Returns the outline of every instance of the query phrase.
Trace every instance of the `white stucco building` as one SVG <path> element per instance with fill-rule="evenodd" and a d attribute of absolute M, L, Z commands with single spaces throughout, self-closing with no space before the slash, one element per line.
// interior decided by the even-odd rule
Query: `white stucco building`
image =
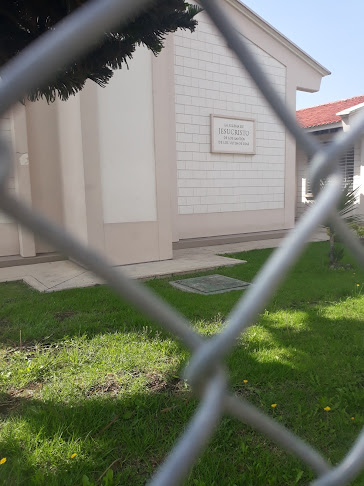
<path fill-rule="evenodd" d="M 172 246 L 200 244 L 201 240 L 232 235 L 245 235 L 286 230 L 294 225 L 296 214 L 296 143 L 278 120 L 205 13 L 199 13 L 196 33 L 180 31 L 167 37 L 166 47 L 157 58 L 144 48 L 137 49 L 129 68 L 116 72 L 108 87 L 103 90 L 91 81 L 80 94 L 65 102 L 57 100 L 52 106 L 40 101 L 20 106 L 2 120 L 1 130 L 12 144 L 14 155 L 14 175 L 9 181 L 9 190 L 89 245 L 105 252 L 115 265 L 172 258 Z M 245 37 L 274 86 L 292 113 L 296 111 L 296 90 L 319 91 L 321 78 L 330 72 L 238 0 L 222 0 L 240 33 Z M 0 214 L 0 256 L 18 255 L 24 257 L 53 252 L 52 248 L 34 235 L 28 234 L 5 216 Z"/>

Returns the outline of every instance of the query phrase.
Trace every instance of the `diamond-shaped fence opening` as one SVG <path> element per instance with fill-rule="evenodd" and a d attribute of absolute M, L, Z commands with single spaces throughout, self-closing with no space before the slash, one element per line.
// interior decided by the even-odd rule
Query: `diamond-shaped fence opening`
<path fill-rule="evenodd" d="M 364 468 L 364 429 L 341 463 L 334 468 L 314 449 L 281 425 L 245 401 L 233 395 L 227 388 L 227 377 L 223 362 L 224 357 L 230 352 L 238 336 L 252 323 L 300 255 L 306 243 L 319 224 L 330 218 L 338 233 L 360 263 L 364 266 L 364 249 L 337 214 L 335 207 L 341 192 L 341 178 L 334 162 L 354 143 L 364 129 L 364 116 L 348 133 L 338 136 L 330 146 L 322 147 L 304 133 L 276 93 L 240 34 L 234 29 L 219 0 L 200 0 L 201 4 L 247 70 L 277 115 L 312 161 L 310 178 L 316 201 L 285 239 L 283 245 L 273 253 L 231 313 L 222 333 L 208 340 L 204 339 L 194 331 L 185 318 L 142 286 L 117 272 L 103 256 L 86 248 L 63 230 L 26 207 L 7 192 L 5 182 L 10 169 L 10 156 L 3 140 L 0 144 L 0 208 L 39 236 L 101 277 L 120 295 L 174 334 L 193 352 L 185 375 L 202 402 L 186 430 L 164 463 L 155 474 L 150 483 L 155 486 L 179 484 L 185 478 L 225 413 L 241 420 L 257 429 L 284 448 L 297 456 L 315 471 L 318 477 L 312 484 L 316 486 L 348 484 Z M 96 0 L 81 8 L 62 22 L 57 29 L 44 35 L 21 53 L 0 72 L 0 114 L 4 113 L 28 92 L 50 79 L 60 67 L 80 56 L 104 31 L 120 23 L 120 18 L 125 24 L 153 0 Z M 329 182 L 319 194 L 319 180 L 329 177 Z"/>

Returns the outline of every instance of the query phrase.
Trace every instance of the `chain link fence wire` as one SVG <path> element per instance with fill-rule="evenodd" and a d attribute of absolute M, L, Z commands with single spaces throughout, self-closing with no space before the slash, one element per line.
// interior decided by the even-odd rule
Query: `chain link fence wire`
<path fill-rule="evenodd" d="M 211 18 L 229 46 L 233 50 L 279 118 L 293 136 L 298 144 L 312 160 L 310 167 L 310 177 L 316 202 L 304 215 L 259 272 L 251 285 L 230 314 L 223 332 L 207 340 L 194 331 L 188 321 L 175 310 L 143 286 L 116 271 L 104 256 L 87 248 L 63 230 L 10 195 L 5 184 L 11 168 L 11 155 L 6 142 L 0 139 L 0 209 L 46 241 L 102 278 L 123 298 L 177 337 L 190 349 L 192 356 L 184 375 L 200 399 L 200 405 L 185 431 L 162 466 L 158 469 L 149 484 L 153 486 L 180 485 L 187 476 L 224 414 L 230 415 L 255 428 L 286 450 L 298 457 L 318 475 L 312 486 L 346 485 L 364 469 L 364 428 L 340 465 L 333 467 L 311 446 L 246 401 L 233 395 L 228 389 L 228 376 L 223 361 L 242 332 L 254 322 L 302 252 L 310 237 L 319 225 L 330 220 L 346 245 L 362 266 L 364 266 L 364 250 L 359 241 L 340 217 L 335 209 L 341 195 L 342 181 L 337 161 L 364 131 L 364 115 L 350 131 L 337 136 L 332 144 L 322 147 L 299 127 L 294 117 L 270 83 L 242 35 L 234 27 L 220 0 L 200 0 L 200 4 Z M 58 70 L 89 50 L 105 31 L 128 21 L 156 0 L 93 0 L 59 23 L 58 28 L 45 34 L 25 49 L 0 71 L 0 117 L 28 92 L 51 79 Z M 329 177 L 329 181 L 320 192 L 320 180 Z"/>

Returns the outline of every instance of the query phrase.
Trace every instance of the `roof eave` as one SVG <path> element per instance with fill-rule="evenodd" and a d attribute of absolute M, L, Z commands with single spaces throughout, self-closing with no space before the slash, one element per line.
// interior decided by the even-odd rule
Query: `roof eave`
<path fill-rule="evenodd" d="M 364 108 L 364 103 L 361 103 L 345 109 L 335 114 L 338 116 L 345 116 L 349 115 L 354 112 L 355 112 Z"/>
<path fill-rule="evenodd" d="M 328 123 L 306 127 L 301 127 L 307 132 L 312 132 L 324 130 L 328 130 L 336 128 L 342 128 L 342 122 L 340 121 L 336 121 L 334 122 Z"/>

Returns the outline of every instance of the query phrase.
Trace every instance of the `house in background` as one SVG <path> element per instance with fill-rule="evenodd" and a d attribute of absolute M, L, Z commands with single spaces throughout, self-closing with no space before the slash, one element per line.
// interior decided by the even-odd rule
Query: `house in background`
<path fill-rule="evenodd" d="M 2 132 L 12 145 L 14 156 L 14 174 L 8 182 L 9 190 L 88 245 L 104 252 L 115 265 L 169 259 L 174 247 L 206 244 L 222 237 L 251 238 L 271 237 L 293 227 L 296 213 L 296 149 L 296 143 L 279 121 L 246 72 L 207 16 L 203 11 L 198 16 L 198 26 L 195 33 L 180 31 L 167 37 L 165 50 L 156 58 L 145 48 L 138 48 L 129 69 L 118 70 L 105 90 L 90 81 L 81 93 L 66 102 L 58 101 L 49 106 L 42 101 L 19 107 L 2 120 Z M 296 110 L 296 90 L 314 92 L 319 90 L 322 77 L 331 73 L 238 0 L 222 0 L 237 29 L 245 38 L 274 87 L 293 115 Z M 0 215 L 0 256 L 28 257 L 43 254 L 51 255 L 54 250 L 37 236 L 24 231 L 17 223 Z"/>
<path fill-rule="evenodd" d="M 298 110 L 296 114 L 298 123 L 304 128 L 321 143 L 329 143 L 338 133 L 348 131 L 354 125 L 358 115 L 362 114 L 364 107 L 364 95 L 337 101 L 309 108 Z M 358 211 L 364 212 L 364 136 L 356 142 L 354 146 L 349 149 L 345 155 L 340 158 L 339 163 L 343 176 L 343 183 L 354 189 L 358 188 Z M 308 202 L 312 201 L 312 197 L 308 173 L 308 159 L 306 154 L 299 148 L 297 148 L 297 208 L 296 212 L 298 217 L 302 214 Z"/>

